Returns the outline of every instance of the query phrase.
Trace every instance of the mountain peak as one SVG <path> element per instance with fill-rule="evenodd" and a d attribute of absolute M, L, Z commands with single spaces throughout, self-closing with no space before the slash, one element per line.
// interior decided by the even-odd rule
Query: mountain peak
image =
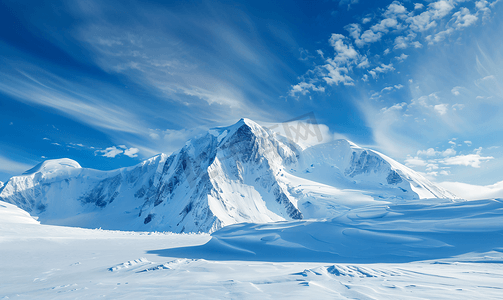
<path fill-rule="evenodd" d="M 231 132 L 240 128 L 243 126 L 246 126 L 252 129 L 262 128 L 259 124 L 254 121 L 250 119 L 245 118 L 241 118 L 240 120 L 233 125 L 225 128 L 227 129 Z"/>
<path fill-rule="evenodd" d="M 57 159 L 47 160 L 40 163 L 31 169 L 28 170 L 21 175 L 28 175 L 40 172 L 48 173 L 56 171 L 63 169 L 72 168 L 81 168 L 80 164 L 77 162 L 71 159 L 67 158 L 60 158 L 62 159 Z"/>
<path fill-rule="evenodd" d="M 219 127 L 211 128 L 208 133 L 218 138 L 219 144 L 223 140 L 225 140 L 233 135 L 242 128 L 245 127 L 254 132 L 259 132 L 263 130 L 262 126 L 252 120 L 245 118 L 241 118 L 240 120 L 232 125 L 223 127 Z"/>

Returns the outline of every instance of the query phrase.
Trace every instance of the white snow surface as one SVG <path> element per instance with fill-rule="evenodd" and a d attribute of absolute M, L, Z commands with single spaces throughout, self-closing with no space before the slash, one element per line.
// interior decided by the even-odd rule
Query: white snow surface
<path fill-rule="evenodd" d="M 330 221 L 287 221 L 265 224 L 238 224 L 228 226 L 212 234 L 176 234 L 164 232 L 136 232 L 97 230 L 39 224 L 26 212 L 11 204 L 0 201 L 0 299 L 151 299 L 155 298 L 170 299 L 501 299 L 503 288 L 503 200 L 486 200 L 449 203 L 434 201 L 414 200 L 399 204 L 361 207 L 342 213 Z"/>
<path fill-rule="evenodd" d="M 60 159 L 47 160 L 37 165 L 31 169 L 23 173 L 23 175 L 30 175 L 36 173 L 41 173 L 45 174 L 52 173 L 60 173 L 64 170 L 70 169 L 80 169 L 81 167 L 79 163 L 73 160 L 66 158 Z"/>
<path fill-rule="evenodd" d="M 372 205 L 391 204 L 413 199 L 442 199 L 447 202 L 459 201 L 454 195 L 430 182 L 419 174 L 378 152 L 362 148 L 347 140 L 338 140 L 304 149 L 248 119 L 243 119 L 232 126 L 212 129 L 208 133 L 187 142 L 183 148 L 169 156 L 161 154 L 132 167 L 109 171 L 103 171 L 81 168 L 77 162 L 69 159 L 48 160 L 38 165 L 24 174 L 10 179 L 1 191 L 0 200 L 17 205 L 45 224 L 117 230 L 191 232 L 212 232 L 228 225 L 245 222 L 262 223 L 290 220 L 313 219 L 329 219 L 351 209 Z"/>

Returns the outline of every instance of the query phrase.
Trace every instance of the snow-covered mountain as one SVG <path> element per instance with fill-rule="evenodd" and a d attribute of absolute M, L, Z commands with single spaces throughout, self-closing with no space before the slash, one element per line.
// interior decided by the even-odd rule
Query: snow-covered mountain
<path fill-rule="evenodd" d="M 284 220 L 295 220 L 307 218 L 331 218 L 349 209 L 375 203 L 379 201 L 399 202 L 405 199 L 436 198 L 455 199 L 454 195 L 433 184 L 417 173 L 386 156 L 375 151 L 362 148 L 346 140 L 340 140 L 303 149 L 291 141 L 277 135 L 248 119 L 243 119 L 229 127 L 212 129 L 207 134 L 188 141 L 183 148 L 169 156 L 161 154 L 132 167 L 109 171 L 101 171 L 83 168 L 75 161 L 69 159 L 47 160 L 21 175 L 11 178 L 0 192 L 0 200 L 14 204 L 38 217 L 41 223 L 95 228 L 152 231 L 195 232 L 212 232 L 226 225 L 244 222 L 263 223 Z"/>

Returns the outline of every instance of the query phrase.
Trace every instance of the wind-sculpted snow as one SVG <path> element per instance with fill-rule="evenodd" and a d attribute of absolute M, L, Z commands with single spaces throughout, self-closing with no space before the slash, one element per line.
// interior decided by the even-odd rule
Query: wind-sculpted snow
<path fill-rule="evenodd" d="M 77 228 L 39 224 L 26 212 L 11 204 L 0 201 L 0 294 L 3 299 L 148 299 L 152 298 L 171 299 L 456 299 L 501 299 L 503 288 L 503 251 L 501 235 L 502 201 L 485 200 L 475 202 L 426 204 L 419 202 L 353 210 L 322 226 L 322 222 L 300 221 L 280 222 L 273 225 L 256 224 L 228 226 L 212 234 L 177 234 L 165 232 L 135 232 Z M 405 263 L 387 262 L 397 257 L 397 261 L 422 259 L 424 252 L 433 259 Z M 441 241 L 452 246 L 433 245 L 417 241 L 426 239 Z M 328 237 L 337 230 L 323 231 L 337 226 L 345 233 Z M 214 251 L 224 251 L 222 256 L 209 261 L 210 255 L 217 256 Z M 339 254 L 350 254 L 351 263 L 340 261 L 348 258 Z M 353 257 L 364 253 L 363 259 Z M 358 263 L 365 260 L 377 263 Z"/>
<path fill-rule="evenodd" d="M 206 134 L 188 141 L 183 148 L 169 156 L 161 154 L 132 167 L 109 171 L 101 171 L 83 168 L 76 162 L 70 159 L 48 160 L 19 176 L 11 178 L 0 191 L 0 200 L 12 203 L 38 217 L 41 223 L 96 228 L 153 231 L 157 230 L 177 232 L 212 232 L 228 225 L 245 222 L 264 223 L 289 220 L 316 219 L 330 218 L 354 208 L 385 203 L 397 203 L 410 199 L 434 198 L 455 199 L 452 194 L 436 186 L 415 172 L 377 152 L 359 147 L 352 142 L 340 140 L 304 149 L 292 141 L 277 135 L 250 120 L 243 119 L 232 126 L 212 129 Z"/>
<path fill-rule="evenodd" d="M 279 222 L 271 224 L 238 224 L 226 227 L 212 234 L 212 239 L 203 246 L 155 251 L 154 253 L 167 256 L 225 260 L 292 261 L 319 262 L 329 261 L 341 263 L 360 263 L 405 262 L 447 258 L 472 252 L 483 253 L 493 251 L 503 251 L 503 199 L 451 203 L 431 203 L 414 201 L 406 204 L 384 205 L 354 209 L 328 221 L 314 221 Z"/>

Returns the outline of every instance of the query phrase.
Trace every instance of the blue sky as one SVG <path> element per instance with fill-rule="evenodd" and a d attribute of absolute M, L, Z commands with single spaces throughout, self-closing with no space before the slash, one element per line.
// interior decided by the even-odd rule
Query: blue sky
<path fill-rule="evenodd" d="M 77 160 L 82 166 L 106 170 L 131 165 L 160 152 L 169 153 L 183 146 L 186 140 L 213 127 L 233 124 L 243 116 L 261 122 L 280 122 L 313 111 L 318 122 L 325 125 L 324 140 L 342 137 L 383 152 L 437 182 L 459 182 L 485 186 L 503 181 L 503 74 L 502 3 L 495 1 L 376 1 L 354 0 L 332 1 L 141 1 L 50 1 L 7 1 L 0 2 L 0 178 L 3 182 L 45 159 L 67 157 Z"/>

